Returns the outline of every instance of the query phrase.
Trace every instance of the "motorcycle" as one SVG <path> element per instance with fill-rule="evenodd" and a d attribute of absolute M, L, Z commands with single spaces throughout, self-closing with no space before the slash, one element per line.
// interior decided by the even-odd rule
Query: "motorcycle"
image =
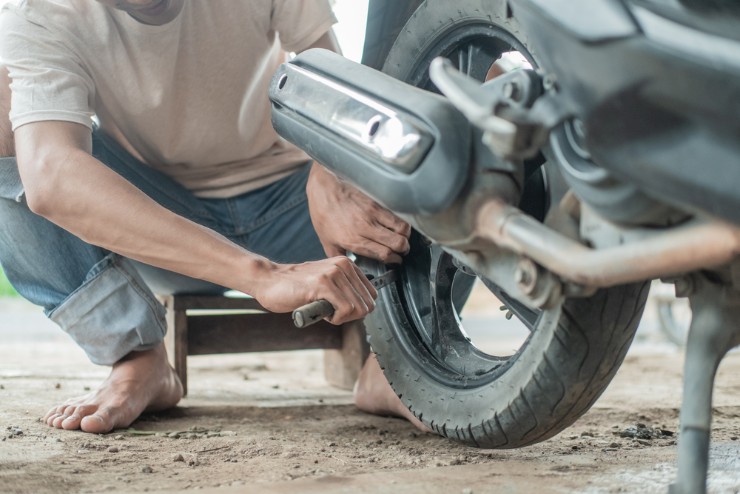
<path fill-rule="evenodd" d="M 412 225 L 411 250 L 397 270 L 397 281 L 380 293 L 376 310 L 364 321 L 370 344 L 398 396 L 420 420 L 439 434 L 480 448 L 518 448 L 548 439 L 572 424 L 591 407 L 615 375 L 634 337 L 653 278 L 674 283 L 677 296 L 690 298 L 693 315 L 687 346 L 677 478 L 674 493 L 701 493 L 706 491 L 712 391 L 716 368 L 729 349 L 740 344 L 740 165 L 740 8 L 724 0 L 371 0 L 364 66 L 319 49 L 301 54 L 276 72 L 270 91 L 275 129 L 284 137 Z M 476 347 L 461 326 L 459 312 L 477 278 L 527 326 L 530 335 L 513 355 L 492 355 Z M 367 258 L 357 261 L 371 275 L 380 276 L 388 268 Z M 512 70 L 511 58 L 522 61 Z"/>

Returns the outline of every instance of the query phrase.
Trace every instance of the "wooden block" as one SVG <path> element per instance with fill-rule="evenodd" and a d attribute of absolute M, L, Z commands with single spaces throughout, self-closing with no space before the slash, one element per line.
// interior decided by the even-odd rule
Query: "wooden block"
<path fill-rule="evenodd" d="M 233 297 L 217 296 L 179 295 L 174 298 L 174 306 L 175 310 L 251 310 L 267 312 L 254 298 L 248 297 Z"/>
<path fill-rule="evenodd" d="M 180 380 L 183 387 L 184 394 L 187 395 L 187 366 L 188 344 L 188 323 L 186 310 L 182 309 L 176 309 L 176 302 L 177 298 L 173 296 L 162 297 L 162 301 L 167 310 L 166 316 L 167 326 L 167 332 L 165 338 L 165 346 L 170 364 Z"/>
<path fill-rule="evenodd" d="M 193 316 L 188 316 L 188 355 L 198 355 L 274 351 L 284 351 L 308 349 L 342 349 L 342 330 L 323 321 L 307 328 L 299 329 L 294 326 L 290 314 L 258 313 L 256 314 L 236 314 Z"/>
<path fill-rule="evenodd" d="M 294 328 L 290 314 L 276 314 L 268 312 L 254 299 L 237 297 L 180 295 L 163 297 L 162 301 L 167 309 L 167 323 L 168 329 L 165 343 L 170 362 L 182 383 L 185 393 L 187 393 L 187 356 L 273 351 L 285 351 L 309 349 L 324 349 L 325 375 L 330 384 L 345 389 L 352 388 L 369 353 L 369 346 L 366 342 L 364 328 L 361 322 L 352 323 L 339 328 L 323 321 L 304 329 Z"/>
<path fill-rule="evenodd" d="M 325 378 L 330 385 L 343 389 L 352 390 L 362 368 L 370 353 L 370 347 L 367 341 L 363 321 L 355 321 L 341 326 L 342 340 L 342 345 L 340 349 L 334 350 L 325 350 L 324 355 L 324 370 Z"/>

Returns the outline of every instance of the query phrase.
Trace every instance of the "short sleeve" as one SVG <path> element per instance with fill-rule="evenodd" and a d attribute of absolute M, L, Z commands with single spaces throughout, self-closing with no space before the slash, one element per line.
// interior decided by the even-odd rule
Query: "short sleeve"
<path fill-rule="evenodd" d="M 12 95 L 10 117 L 13 129 L 32 122 L 53 120 L 73 122 L 92 127 L 92 117 L 94 113 L 95 89 L 91 78 L 71 49 L 46 27 L 38 23 L 29 21 L 17 7 L 6 5 L 0 12 L 0 64 L 5 65 L 9 71 Z"/>
<path fill-rule="evenodd" d="M 332 27 L 336 20 L 328 0 L 272 0 L 271 24 L 272 30 L 278 33 L 284 50 L 290 52 L 299 52 L 308 48 Z"/>

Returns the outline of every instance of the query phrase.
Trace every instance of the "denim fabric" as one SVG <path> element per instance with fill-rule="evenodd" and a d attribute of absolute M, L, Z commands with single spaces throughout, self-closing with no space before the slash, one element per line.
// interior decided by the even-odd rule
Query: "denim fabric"
<path fill-rule="evenodd" d="M 165 310 L 152 293 L 222 293 L 225 288 L 123 258 L 98 247 L 90 245 L 33 213 L 27 207 L 14 158 L 0 158 L 0 262 L 10 281 L 21 295 L 44 308 L 45 312 L 83 348 L 93 362 L 109 366 L 130 352 L 152 348 L 163 340 L 165 329 Z M 311 224 L 306 201 L 305 188 L 310 167 L 307 163 L 291 175 L 259 190 L 229 199 L 200 199 L 166 176 L 139 162 L 110 138 L 95 131 L 93 135 L 93 155 L 167 209 L 216 231 L 249 250 L 281 263 L 295 263 L 324 258 L 323 250 Z"/>

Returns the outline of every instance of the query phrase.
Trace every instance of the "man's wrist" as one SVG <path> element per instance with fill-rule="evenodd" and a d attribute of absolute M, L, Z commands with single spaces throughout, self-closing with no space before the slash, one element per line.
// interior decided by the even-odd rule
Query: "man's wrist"
<path fill-rule="evenodd" d="M 277 264 L 263 257 L 255 255 L 249 255 L 246 264 L 246 268 L 243 263 L 239 269 L 234 272 L 239 274 L 240 282 L 240 286 L 236 289 L 259 300 L 266 287 L 273 283 L 272 278 L 277 266 Z"/>

